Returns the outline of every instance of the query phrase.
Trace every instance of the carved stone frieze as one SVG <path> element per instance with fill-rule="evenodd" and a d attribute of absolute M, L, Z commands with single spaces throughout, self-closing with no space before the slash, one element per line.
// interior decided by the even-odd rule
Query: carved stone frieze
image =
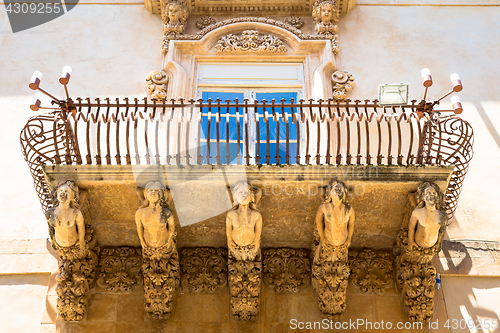
<path fill-rule="evenodd" d="M 107 292 L 116 293 L 132 291 L 135 286 L 141 285 L 143 280 L 141 271 L 142 259 L 141 248 L 123 247 L 117 248 L 105 248 L 101 251 L 99 264 L 100 268 L 100 272 L 97 281 L 97 285 L 103 288 Z"/>
<path fill-rule="evenodd" d="M 145 80 L 148 94 L 150 95 L 152 99 L 161 100 L 166 98 L 168 78 L 168 76 L 166 72 L 162 70 L 154 71 L 148 74 Z"/>
<path fill-rule="evenodd" d="M 90 289 L 95 281 L 96 272 L 99 250 L 94 232 L 90 224 L 90 216 L 86 205 L 86 192 L 80 197 L 79 189 L 71 180 L 59 184 L 52 194 L 54 208 L 49 209 L 46 214 L 52 246 L 60 254 L 58 263 L 59 273 L 56 277 L 57 310 L 63 321 L 78 321 L 82 320 L 90 302 Z"/>
<path fill-rule="evenodd" d="M 339 181 L 333 181 L 329 184 L 325 201 L 320 205 L 316 217 L 316 225 L 312 247 L 312 252 L 314 256 L 312 268 L 312 284 L 318 296 L 319 306 L 324 318 L 336 321 L 341 321 L 345 317 L 346 303 L 346 294 L 350 270 L 348 260 L 348 248 L 351 242 L 353 232 L 355 215 L 353 209 L 346 203 L 347 191 L 345 184 Z"/>
<path fill-rule="evenodd" d="M 349 251 L 350 269 L 351 269 L 350 278 L 351 284 L 358 288 L 361 292 L 369 294 L 370 293 L 383 294 L 386 292 L 387 288 L 394 284 L 392 262 L 390 253 L 381 251 L 377 252 L 367 249 L 366 249 L 360 252 L 354 251 Z"/>
<path fill-rule="evenodd" d="M 164 26 L 164 35 L 171 35 L 182 34 L 186 26 L 188 16 L 188 12 L 186 3 L 182 0 L 168 0 L 162 8 L 162 19 Z"/>
<path fill-rule="evenodd" d="M 294 27 L 294 28 L 299 29 L 304 25 L 304 22 L 302 18 L 297 16 L 291 16 L 286 18 L 285 17 L 284 22 L 287 24 Z"/>
<path fill-rule="evenodd" d="M 216 21 L 213 17 L 209 16 L 205 16 L 198 18 L 196 22 L 196 27 L 201 30 L 202 29 L 206 28 L 206 27 L 216 23 Z"/>
<path fill-rule="evenodd" d="M 300 288 L 307 287 L 311 280 L 310 276 L 311 270 L 307 250 L 302 249 L 284 248 L 278 249 L 268 249 L 263 251 L 264 278 L 264 282 L 270 286 L 273 287 L 276 292 L 283 292 L 287 291 L 293 293 L 298 292 Z"/>
<path fill-rule="evenodd" d="M 434 300 L 436 277 L 436 268 L 432 266 L 431 259 L 440 251 L 448 216 L 443 208 L 443 196 L 438 186 L 430 182 L 425 182 L 419 186 L 417 193 L 409 194 L 401 229 L 398 235 L 394 249 L 397 283 L 402 295 L 404 307 L 410 321 L 429 321 L 432 317 L 434 310 Z"/>
<path fill-rule="evenodd" d="M 348 92 L 352 90 L 355 84 L 355 80 L 352 75 L 346 72 L 341 71 L 337 70 L 332 75 L 332 80 L 333 98 L 336 100 L 342 101 L 346 99 Z"/>
<path fill-rule="evenodd" d="M 227 284 L 228 277 L 227 268 L 227 257 L 228 253 L 226 249 L 222 248 L 210 248 L 205 247 L 201 248 L 186 248 L 181 250 L 181 279 L 182 283 L 189 291 L 194 293 L 203 291 L 209 293 L 213 293 Z"/>
<path fill-rule="evenodd" d="M 176 234 L 173 214 L 167 203 L 169 192 L 158 182 L 151 181 L 147 184 L 145 190 L 138 189 L 138 194 L 142 204 L 136 213 L 136 221 L 139 238 L 141 242 L 143 259 L 142 267 L 145 295 L 145 311 L 151 319 L 157 320 L 169 318 L 173 308 L 173 298 L 179 283 L 179 260 L 176 245 Z"/>
<path fill-rule="evenodd" d="M 216 53 L 243 51 L 263 51 L 273 53 L 285 53 L 287 50 L 282 41 L 277 37 L 270 35 L 259 36 L 258 31 L 252 30 L 247 30 L 242 32 L 242 36 L 237 36 L 230 34 L 221 38 L 216 44 L 214 49 Z"/>
<path fill-rule="evenodd" d="M 260 301 L 259 301 L 262 266 L 260 244 L 261 240 L 262 222 L 262 216 L 257 207 L 262 195 L 262 191 L 245 183 L 237 183 L 233 189 L 234 207 L 226 214 L 226 231 L 229 254 L 228 266 L 229 274 L 229 284 L 231 296 L 231 312 L 234 318 L 239 321 L 256 320 L 259 310 Z"/>
<path fill-rule="evenodd" d="M 264 17 L 239 17 L 217 22 L 206 27 L 194 35 L 181 35 L 177 34 L 173 35 L 164 35 L 162 42 L 162 51 L 164 55 L 168 52 L 169 42 L 171 40 L 200 40 L 207 34 L 212 31 L 221 27 L 236 23 L 247 22 L 263 23 L 280 27 L 294 34 L 302 40 L 330 40 L 332 45 L 332 52 L 337 55 L 338 51 L 338 43 L 336 35 L 329 34 L 317 35 L 305 34 L 300 30 L 285 22 Z"/>

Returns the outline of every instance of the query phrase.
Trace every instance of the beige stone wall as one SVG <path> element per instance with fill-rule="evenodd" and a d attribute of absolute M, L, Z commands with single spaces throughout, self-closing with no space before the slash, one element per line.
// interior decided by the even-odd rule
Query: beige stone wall
<path fill-rule="evenodd" d="M 495 1 L 446 1 L 451 6 L 440 6 L 436 2 L 358 0 L 357 7 L 340 19 L 339 28 L 340 53 L 337 59 L 337 67 L 346 70 L 356 78 L 356 86 L 350 96 L 354 99 L 376 99 L 378 84 L 404 82 L 410 83 L 410 99 L 420 99 L 423 94 L 420 78 L 420 68 L 430 67 L 435 82 L 429 93 L 429 98 L 436 99 L 450 89 L 448 74 L 459 72 L 465 88 L 460 94 L 465 109 L 462 117 L 471 123 L 475 132 L 475 154 L 464 187 L 456 217 L 448 230 L 448 239 L 500 241 L 497 210 L 500 156 L 500 101 L 497 94 L 497 83 L 500 72 L 498 57 L 500 53 L 500 10 Z M 62 65 L 73 66 L 73 74 L 69 89 L 72 96 L 109 97 L 141 97 L 145 95 L 144 78 L 149 72 L 161 68 L 161 20 L 147 11 L 140 2 L 98 4 L 82 4 L 63 16 L 47 24 L 16 34 L 11 34 L 5 10 L 0 10 L 0 108 L 2 119 L 0 123 L 2 186 L 0 190 L 0 242 L 11 248 L 9 240 L 43 239 L 48 237 L 47 227 L 32 185 L 32 181 L 19 149 L 19 132 L 32 114 L 28 107 L 34 93 L 26 86 L 34 69 L 44 72 L 42 87 L 61 97 L 64 91 L 57 81 Z M 54 331 L 53 316 L 54 295 L 49 289 L 49 313 L 42 316 L 44 296 L 47 290 L 47 274 L 25 274 L 53 271 L 49 252 L 23 251 L 14 248 L 11 252 L 2 252 L 2 270 L 0 277 L 0 309 L 8 308 L 10 312 L 2 312 L 2 330 L 6 332 L 36 332 L 41 319 L 45 332 Z M 493 276 L 487 277 L 456 275 L 443 277 L 444 300 L 439 304 L 436 318 L 464 319 L 466 313 L 472 318 L 499 318 L 498 300 L 498 259 L 493 258 L 485 273 L 472 264 L 471 269 Z M 256 331 L 268 331 L 273 327 L 284 330 L 292 315 L 311 321 L 318 317 L 310 288 L 297 296 L 277 295 L 263 291 L 263 310 Z M 127 332 L 122 327 L 135 327 L 126 323 L 141 311 L 136 302 L 130 311 L 136 311 L 129 319 L 116 296 L 95 296 L 94 307 L 104 306 L 106 317 L 90 317 L 82 327 L 97 333 L 94 323 L 107 332 Z M 174 317 L 169 327 L 179 327 L 178 331 L 190 331 L 190 327 L 208 327 L 216 331 L 230 330 L 236 326 L 227 316 L 215 326 L 209 321 L 204 326 L 183 315 L 200 313 L 200 296 L 185 294 L 179 298 Z M 348 310 L 351 316 L 362 307 L 364 318 L 399 318 L 395 298 L 367 298 L 352 295 L 348 300 Z M 216 306 L 205 311 L 225 307 L 228 315 L 227 292 L 208 297 Z M 442 108 L 449 107 L 449 98 L 442 102 Z M 123 301 L 134 296 L 124 296 Z"/>

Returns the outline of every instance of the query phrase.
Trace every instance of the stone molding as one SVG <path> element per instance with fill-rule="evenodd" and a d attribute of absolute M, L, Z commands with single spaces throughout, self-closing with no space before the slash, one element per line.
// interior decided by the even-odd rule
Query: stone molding
<path fill-rule="evenodd" d="M 271 35 L 267 35 L 259 36 L 259 32 L 255 30 L 244 30 L 241 36 L 238 36 L 231 34 L 224 36 L 216 43 L 214 50 L 217 53 L 228 53 L 242 51 L 280 53 L 284 53 L 288 51 L 280 39 Z"/>
<path fill-rule="evenodd" d="M 118 248 L 103 248 L 101 251 L 99 265 L 99 273 L 97 281 L 97 286 L 104 288 L 105 292 L 116 293 L 124 293 L 131 292 L 135 286 L 142 285 L 143 280 L 141 271 L 142 259 L 141 248 L 125 247 L 120 247 Z"/>
<path fill-rule="evenodd" d="M 201 292 L 214 293 L 227 284 L 228 277 L 227 258 L 228 253 L 227 249 L 221 248 L 215 248 L 204 247 L 200 248 L 185 248 L 181 249 L 181 259 L 180 263 L 181 275 L 181 280 L 182 286 L 186 288 L 189 292 L 196 293 Z"/>
<path fill-rule="evenodd" d="M 267 249 L 263 251 L 263 278 L 265 283 L 279 293 L 285 292 L 298 293 L 300 289 L 309 286 L 311 279 L 311 271 L 308 252 L 306 249 L 279 248 L 275 249 Z"/>
<path fill-rule="evenodd" d="M 350 275 L 350 280 L 351 284 L 359 289 L 362 293 L 369 294 L 373 293 L 381 295 L 385 294 L 388 288 L 392 286 L 394 282 L 393 275 L 393 267 L 390 253 L 383 251 L 374 251 L 370 249 L 365 249 L 361 251 L 349 251 L 349 260 L 351 272 Z"/>

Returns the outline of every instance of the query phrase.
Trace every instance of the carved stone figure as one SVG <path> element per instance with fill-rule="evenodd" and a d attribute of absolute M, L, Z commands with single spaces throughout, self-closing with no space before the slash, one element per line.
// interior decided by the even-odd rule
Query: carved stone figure
<path fill-rule="evenodd" d="M 66 181 L 58 185 L 53 196 L 54 208 L 49 209 L 46 214 L 52 246 L 59 254 L 59 273 L 56 277 L 57 284 L 56 291 L 58 296 L 57 309 L 62 319 L 66 321 L 80 321 L 88 308 L 90 297 L 90 288 L 95 281 L 96 269 L 99 250 L 93 231 L 90 225 L 90 217 L 85 208 L 85 217 L 79 205 L 80 197 L 78 186 L 70 181 Z"/>
<path fill-rule="evenodd" d="M 144 190 L 144 198 L 139 190 L 139 198 L 144 200 L 141 206 L 136 213 L 136 218 L 137 229 L 142 248 L 143 261 L 142 268 L 144 280 L 145 296 L 145 311 L 151 319 L 166 319 L 171 315 L 173 297 L 179 282 L 179 264 L 178 255 L 175 243 L 175 225 L 172 211 L 168 207 L 167 201 L 168 191 L 158 182 L 149 182 Z"/>
<path fill-rule="evenodd" d="M 229 273 L 229 284 L 231 295 L 231 311 L 234 318 L 239 321 L 256 320 L 259 309 L 259 298 L 262 266 L 261 259 L 260 246 L 262 223 L 262 217 L 260 213 L 256 208 L 261 196 L 261 191 L 253 187 L 246 183 L 238 183 L 233 190 L 233 195 L 235 206 L 226 216 L 226 229 L 229 253 L 228 265 Z"/>
<path fill-rule="evenodd" d="M 321 1 L 317 0 L 314 5 L 313 12 L 313 18 L 315 25 L 315 29 L 318 34 L 335 34 L 337 30 L 337 23 L 339 14 L 338 11 L 337 3 L 331 0 L 327 0 Z"/>
<path fill-rule="evenodd" d="M 150 95 L 152 99 L 161 100 L 166 98 L 168 78 L 168 76 L 166 72 L 162 70 L 158 71 L 154 71 L 148 74 L 145 80 L 146 82 L 147 91 Z"/>
<path fill-rule="evenodd" d="M 342 319 L 346 306 L 346 292 L 349 276 L 348 249 L 353 235 L 355 214 L 353 209 L 346 203 L 347 191 L 345 184 L 339 181 L 332 181 L 327 188 L 326 201 L 320 205 L 316 217 L 315 237 L 312 248 L 314 256 L 312 270 L 312 284 L 318 295 L 320 309 L 325 318 L 338 321 Z"/>
<path fill-rule="evenodd" d="M 175 34 L 180 34 L 185 30 L 188 14 L 187 6 L 183 0 L 177 1 L 173 0 L 166 3 L 162 16 L 163 21 L 164 25 L 164 32 L 166 35 Z"/>
<path fill-rule="evenodd" d="M 336 100 L 342 101 L 346 99 L 348 92 L 352 90 L 355 84 L 355 80 L 352 75 L 346 72 L 341 71 L 337 70 L 332 75 L 332 80 L 333 98 Z"/>
<path fill-rule="evenodd" d="M 405 309 L 410 321 L 429 321 L 434 311 L 434 301 L 436 270 L 432 265 L 431 260 L 440 250 L 447 221 L 447 214 L 443 207 L 443 196 L 438 186 L 431 182 L 424 182 L 418 188 L 417 193 L 409 194 L 401 229 L 398 235 L 394 251 L 396 258 L 397 280 L 403 299 Z"/>

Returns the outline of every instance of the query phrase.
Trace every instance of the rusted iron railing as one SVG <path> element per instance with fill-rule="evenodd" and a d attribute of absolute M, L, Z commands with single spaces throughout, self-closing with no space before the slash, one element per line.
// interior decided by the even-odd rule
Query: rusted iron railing
<path fill-rule="evenodd" d="M 82 165 L 219 164 L 260 164 L 289 165 L 293 164 L 346 165 L 450 165 L 455 167 L 446 195 L 446 207 L 451 218 L 456 208 L 463 181 L 472 157 L 473 132 L 470 124 L 457 116 L 445 116 L 429 109 L 430 102 L 422 113 L 424 103 L 393 107 L 381 107 L 374 101 L 297 101 L 231 101 L 175 100 L 158 102 L 147 100 L 83 100 L 79 99 L 60 102 L 60 110 L 31 118 L 21 132 L 21 146 L 35 183 L 35 187 L 44 211 L 51 206 L 50 194 L 43 175 L 42 165 Z"/>

